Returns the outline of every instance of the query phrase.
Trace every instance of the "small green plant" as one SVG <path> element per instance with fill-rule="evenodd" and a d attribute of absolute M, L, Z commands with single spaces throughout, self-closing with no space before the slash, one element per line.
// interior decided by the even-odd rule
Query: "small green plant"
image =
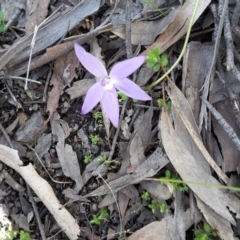
<path fill-rule="evenodd" d="M 14 230 L 8 230 L 6 231 L 7 233 L 7 239 L 12 240 L 17 237 L 18 232 Z"/>
<path fill-rule="evenodd" d="M 90 135 L 90 139 L 92 143 L 96 145 L 98 143 L 100 139 L 98 135 Z"/>
<path fill-rule="evenodd" d="M 217 235 L 217 234 L 207 222 L 204 222 L 203 225 L 203 229 L 199 230 L 195 230 L 194 232 L 194 236 L 195 236 L 194 240 L 212 240 L 212 237 L 216 237 Z"/>
<path fill-rule="evenodd" d="M 172 176 L 170 171 L 168 170 L 166 170 L 165 173 L 165 177 L 160 179 L 161 182 L 165 184 L 168 183 L 170 183 L 173 187 L 174 189 L 182 192 L 186 191 L 187 193 L 188 189 L 188 186 L 184 183 L 179 183 L 176 181 L 174 180 L 181 180 L 181 179 L 175 176 Z"/>
<path fill-rule="evenodd" d="M 159 9 L 157 5 L 151 0 L 141 0 L 142 2 L 147 4 L 151 6 L 152 8 L 160 13 L 160 15 L 166 16 L 167 15 L 163 10 Z"/>
<path fill-rule="evenodd" d="M 5 32 L 4 15 L 4 12 L 2 11 L 0 11 L 0 34 Z"/>
<path fill-rule="evenodd" d="M 123 93 L 121 91 L 117 91 L 119 97 L 120 97 L 119 101 L 120 103 L 126 100 L 127 98 L 127 96 Z"/>
<path fill-rule="evenodd" d="M 151 199 L 150 193 L 146 191 L 143 191 L 142 196 L 141 194 L 141 198 L 147 201 L 150 201 Z"/>
<path fill-rule="evenodd" d="M 20 233 L 20 240 L 30 240 L 31 238 L 29 233 L 24 231 L 25 230 L 21 230 Z"/>
<path fill-rule="evenodd" d="M 166 109 L 167 111 L 171 110 L 172 106 L 172 105 L 171 101 L 167 101 L 166 105 Z M 158 99 L 157 102 L 159 108 L 163 107 L 163 99 Z"/>
<path fill-rule="evenodd" d="M 101 163 L 108 163 L 108 160 L 106 156 L 100 156 L 97 161 Z"/>
<path fill-rule="evenodd" d="M 154 49 L 148 52 L 147 57 L 147 67 L 152 68 L 153 68 L 154 72 L 158 72 L 160 69 L 160 67 L 166 67 L 168 64 L 168 59 L 167 54 L 160 54 L 160 49 L 159 47 L 155 47 Z"/>
<path fill-rule="evenodd" d="M 160 205 L 159 203 L 159 209 L 161 213 L 168 213 L 170 211 L 170 207 L 166 204 L 165 203 L 161 203 Z"/>
<path fill-rule="evenodd" d="M 156 201 L 153 199 L 151 197 L 150 193 L 147 191 L 143 191 L 142 195 L 141 193 L 141 198 L 149 202 L 148 206 L 151 210 L 154 213 L 156 209 L 159 209 L 161 213 L 168 213 L 170 211 L 170 207 L 166 204 L 165 203 L 161 203 L 161 204 Z"/>
<path fill-rule="evenodd" d="M 156 201 L 153 199 L 152 199 L 150 204 L 148 204 L 149 209 L 150 208 L 153 213 L 154 213 L 157 208 L 158 208 L 159 204 L 156 202 L 158 201 Z"/>
<path fill-rule="evenodd" d="M 102 123 L 103 117 L 101 112 L 96 112 L 93 114 L 93 118 L 99 123 Z"/>
<path fill-rule="evenodd" d="M 109 215 L 108 211 L 105 209 L 101 209 L 99 213 L 96 215 L 94 213 L 92 220 L 90 222 L 93 224 L 100 225 L 101 221 L 106 219 Z"/>
<path fill-rule="evenodd" d="M 84 163 L 87 164 L 91 162 L 92 160 L 92 159 L 91 155 L 85 155 L 84 158 Z"/>

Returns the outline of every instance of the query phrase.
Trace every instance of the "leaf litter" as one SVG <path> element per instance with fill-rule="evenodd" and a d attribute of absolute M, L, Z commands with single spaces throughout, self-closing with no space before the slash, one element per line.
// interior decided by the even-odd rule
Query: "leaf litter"
<path fill-rule="evenodd" d="M 201 90 L 214 58 L 216 42 L 205 43 L 201 35 L 211 36 L 204 28 L 210 28 L 210 23 L 217 23 L 218 19 L 208 19 L 212 10 L 214 16 L 214 8 L 201 15 L 211 1 L 201 2 L 197 10 L 196 18 L 198 22 L 194 27 L 193 34 L 197 33 L 196 39 L 202 43 L 190 42 L 182 64 L 170 76 L 177 83 L 182 73 L 182 93 L 170 79 L 165 85 L 158 85 L 149 93 L 153 99 L 151 104 L 129 100 L 127 104 L 120 102 L 120 109 L 124 109 L 125 113 L 116 138 L 114 136 L 115 128 L 111 127 L 109 120 L 100 107 L 85 116 L 79 114 L 85 95 L 96 80 L 80 66 L 73 50 L 74 42 L 83 45 L 85 49 L 102 61 L 109 71 L 116 62 L 124 60 L 130 44 L 134 52 L 144 55 L 157 45 L 162 52 L 172 47 L 167 53 L 170 60 L 175 59 L 182 44 L 181 37 L 186 33 L 195 2 L 163 1 L 134 1 L 130 6 L 127 0 L 102 2 L 90 1 L 77 2 L 70 0 L 71 4 L 45 1 L 42 5 L 37 1 L 27 1 L 26 9 L 21 3 L 4 5 L 5 11 L 16 11 L 17 21 L 13 21 L 7 16 L 8 26 L 13 25 L 10 42 L 7 35 L 0 36 L 9 44 L 3 47 L 0 59 L 1 75 L 25 75 L 29 58 L 29 46 L 32 41 L 35 25 L 39 26 L 35 41 L 29 76 L 43 84 L 39 85 L 29 82 L 29 87 L 34 96 L 30 99 L 23 89 L 24 84 L 7 79 L 8 86 L 0 97 L 1 110 L 0 121 L 0 161 L 0 198 L 4 200 L 0 210 L 4 209 L 5 220 L 1 218 L 0 222 L 7 230 L 13 223 L 23 230 L 32 234 L 34 239 L 45 239 L 56 234 L 62 239 L 76 239 L 81 235 L 81 239 L 116 239 L 120 237 L 130 239 L 194 239 L 195 226 L 200 229 L 206 220 L 222 239 L 235 239 L 239 216 L 239 200 L 236 193 L 217 188 L 221 182 L 229 184 L 235 174 L 239 172 L 238 151 L 230 140 L 228 130 L 226 135 L 217 120 L 208 121 L 213 126 L 210 131 L 207 126 L 199 134 L 198 122 L 201 103 Z M 239 136 L 238 113 L 238 68 L 230 61 L 233 53 L 229 47 L 229 39 L 225 31 L 225 39 L 227 48 L 226 67 L 217 63 L 218 77 L 214 79 L 208 99 Z M 165 70 L 155 74 L 152 69 L 143 66 L 136 75 L 136 83 L 143 88 L 163 74 Z M 173 183 L 156 181 L 156 177 L 166 177 L 168 170 L 174 178 L 185 180 L 189 188 L 188 194 L 175 189 Z M 166 86 L 167 101 L 171 101 L 172 109 L 167 112 L 157 105 L 160 97 L 164 100 L 164 90 Z M 29 198 L 26 183 L 32 188 L 37 208 L 37 212 Z M 104 212 L 107 216 L 96 226 L 92 221 Z M 224 62 L 225 52 L 222 48 L 218 57 Z M 234 10 L 231 17 L 231 24 L 235 23 Z M 163 12 L 156 11 L 151 2 Z M 15 109 L 13 102 L 23 108 Z M 144 199 L 145 193 L 149 194 L 149 200 Z M 131 33 L 125 31 L 129 24 Z M 228 26 L 225 22 L 224 28 L 227 32 Z M 239 184 L 236 177 L 233 184 Z M 11 205 L 15 198 L 17 204 Z M 238 59 L 237 50 L 234 56 Z M 232 94 L 229 87 L 235 90 Z M 222 8 L 220 0 L 218 8 Z M 93 137 L 98 141 L 92 142 Z"/>

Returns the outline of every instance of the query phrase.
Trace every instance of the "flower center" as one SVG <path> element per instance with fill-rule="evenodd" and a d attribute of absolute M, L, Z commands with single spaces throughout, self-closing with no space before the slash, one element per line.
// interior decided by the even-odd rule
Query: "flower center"
<path fill-rule="evenodd" d="M 105 90 L 111 90 L 114 86 L 112 79 L 108 78 L 104 79 L 102 79 L 101 82 L 101 84 Z"/>

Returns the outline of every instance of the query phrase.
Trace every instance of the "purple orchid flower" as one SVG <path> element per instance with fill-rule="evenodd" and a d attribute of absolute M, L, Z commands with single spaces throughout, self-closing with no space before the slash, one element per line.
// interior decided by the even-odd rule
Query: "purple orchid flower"
<path fill-rule="evenodd" d="M 86 95 L 82 108 L 82 114 L 86 114 L 92 110 L 100 101 L 106 114 L 114 126 L 117 127 L 119 120 L 119 111 L 118 96 L 115 88 L 116 88 L 128 96 L 135 99 L 147 101 L 152 98 L 142 90 L 142 89 L 129 79 L 127 77 L 135 71 L 143 64 L 145 60 L 145 56 L 140 56 L 136 57 L 120 62 L 113 66 L 109 74 L 103 65 L 99 60 L 89 53 L 85 51 L 85 49 L 77 44 L 75 44 L 75 52 L 79 60 L 84 67 L 97 78 L 100 80 L 89 89 Z"/>

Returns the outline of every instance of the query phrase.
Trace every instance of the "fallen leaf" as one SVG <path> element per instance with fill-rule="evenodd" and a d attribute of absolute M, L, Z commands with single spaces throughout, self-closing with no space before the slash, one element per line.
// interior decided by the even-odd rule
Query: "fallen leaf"
<path fill-rule="evenodd" d="M 58 104 L 60 97 L 63 92 L 64 84 L 61 78 L 55 73 L 53 73 L 51 78 L 50 85 L 54 85 L 53 86 L 52 90 L 48 93 L 47 108 L 47 112 L 49 112 L 49 118 L 50 120 L 53 114 L 56 110 L 58 106 Z"/>
<path fill-rule="evenodd" d="M 175 96 L 171 94 L 169 95 L 174 105 L 179 110 L 174 113 L 174 129 L 167 114 L 167 112 L 163 111 L 161 117 L 161 123 L 162 139 L 165 150 L 171 162 L 178 173 L 184 181 L 201 182 L 205 182 L 209 184 L 220 184 L 211 174 L 206 164 L 206 159 L 204 160 L 205 155 L 200 151 L 196 142 L 196 139 L 200 140 L 196 124 L 194 126 L 194 119 L 189 105 L 182 94 L 180 90 L 178 90 L 170 83 Z M 227 208 L 227 206 L 234 212 L 236 212 L 238 217 L 240 212 L 238 207 L 240 201 L 236 199 L 232 200 L 228 194 L 222 190 L 215 187 L 204 187 L 198 184 L 188 184 L 192 190 L 199 198 L 220 215 L 233 224 L 235 224 L 235 221 L 232 217 Z M 191 140 L 193 135 L 193 131 L 195 135 L 195 140 Z M 182 120 L 182 115 L 187 116 Z M 188 122 L 189 126 L 185 126 L 186 122 Z M 179 116 L 177 119 L 178 114 L 181 115 L 181 120 Z M 181 107 L 178 106 L 180 103 Z"/>
<path fill-rule="evenodd" d="M 169 234 L 168 231 L 167 221 L 164 219 L 160 220 L 162 221 L 156 221 L 149 224 L 140 229 L 135 232 L 129 237 L 128 236 L 127 240 L 140 240 L 138 239 L 145 240 L 157 240 L 155 239 L 162 240 L 172 240 L 172 239 Z"/>
<path fill-rule="evenodd" d="M 26 3 L 26 16 L 25 29 L 27 34 L 31 33 L 34 29 L 36 25 L 37 26 L 41 24 L 44 20 L 48 13 L 48 7 L 50 0 L 27 0 Z"/>
<path fill-rule="evenodd" d="M 18 129 L 16 133 L 16 137 L 17 141 L 26 142 L 28 143 L 34 140 L 40 132 L 45 130 L 45 127 L 43 127 L 43 119 L 42 115 L 39 111 L 34 113 L 31 116 L 20 129 Z"/>
<path fill-rule="evenodd" d="M 86 94 L 88 90 L 96 81 L 93 79 L 85 79 L 81 80 L 74 82 L 72 87 L 71 87 L 64 91 L 66 91 L 70 96 L 70 100 L 75 99 L 83 96 L 86 95 Z"/>
<path fill-rule="evenodd" d="M 142 140 L 138 132 L 136 132 L 131 141 L 129 145 L 130 145 L 129 148 L 130 158 L 131 166 L 136 168 L 137 167 L 145 160 L 144 149 Z"/>
<path fill-rule="evenodd" d="M 65 208 L 60 204 L 53 191 L 50 185 L 42 178 L 38 174 L 34 168 L 31 163 L 27 166 L 23 166 L 23 164 L 18 155 L 17 151 L 6 146 L 0 145 L 0 153 L 1 151 L 0 159 L 3 163 L 12 168 L 22 176 L 27 183 L 37 195 L 52 214 L 58 224 L 66 234 L 70 240 L 76 240 L 80 233 L 80 229 L 75 220 Z"/>
<path fill-rule="evenodd" d="M 17 126 L 19 123 L 20 125 L 20 127 L 26 122 L 27 118 L 26 114 L 24 113 L 20 113 L 16 116 L 18 117 L 5 129 L 7 133 L 9 133 L 13 131 Z"/>
<path fill-rule="evenodd" d="M 147 55 L 147 52 L 155 48 L 155 47 L 159 47 L 161 50 L 161 52 L 163 52 L 185 35 L 188 29 L 191 18 L 196 1 L 186 1 L 178 12 L 174 19 L 169 25 L 167 29 L 160 35 L 158 37 L 155 42 L 142 53 L 142 54 Z M 199 5 L 198 6 L 195 18 L 195 22 L 211 2 L 210 0 L 206 0 L 204 1 L 200 1 Z"/>
<path fill-rule="evenodd" d="M 108 186 L 104 185 L 95 190 L 89 194 L 88 194 L 84 197 L 87 197 L 103 195 L 107 194 L 110 190 L 110 188 L 112 192 L 116 192 L 129 185 L 138 183 L 145 179 L 145 178 L 152 177 L 169 162 L 168 158 L 165 156 L 160 148 L 157 148 L 151 156 L 150 156 L 138 167 L 135 170 L 132 174 L 128 174 L 119 178 L 109 182 Z"/>
<path fill-rule="evenodd" d="M 60 118 L 59 113 L 55 112 L 50 122 L 51 124 L 52 134 L 56 136 L 57 136 L 57 141 L 56 149 L 58 157 L 60 163 L 65 176 L 67 176 L 71 178 L 76 182 L 75 191 L 80 191 L 83 186 L 83 182 L 81 174 L 77 156 L 75 152 L 73 150 L 71 145 L 65 144 L 65 133 L 60 122 Z"/>
<path fill-rule="evenodd" d="M 158 35 L 164 32 L 168 28 L 169 24 L 173 21 L 177 14 L 180 8 L 181 7 L 175 7 L 177 8 L 171 10 L 168 15 L 158 20 L 150 21 L 136 21 L 132 23 L 131 24 L 131 43 L 135 45 L 151 45 L 155 40 Z M 117 27 L 119 28 L 114 28 L 111 30 L 113 33 L 121 38 L 125 39 L 125 27 Z"/>

